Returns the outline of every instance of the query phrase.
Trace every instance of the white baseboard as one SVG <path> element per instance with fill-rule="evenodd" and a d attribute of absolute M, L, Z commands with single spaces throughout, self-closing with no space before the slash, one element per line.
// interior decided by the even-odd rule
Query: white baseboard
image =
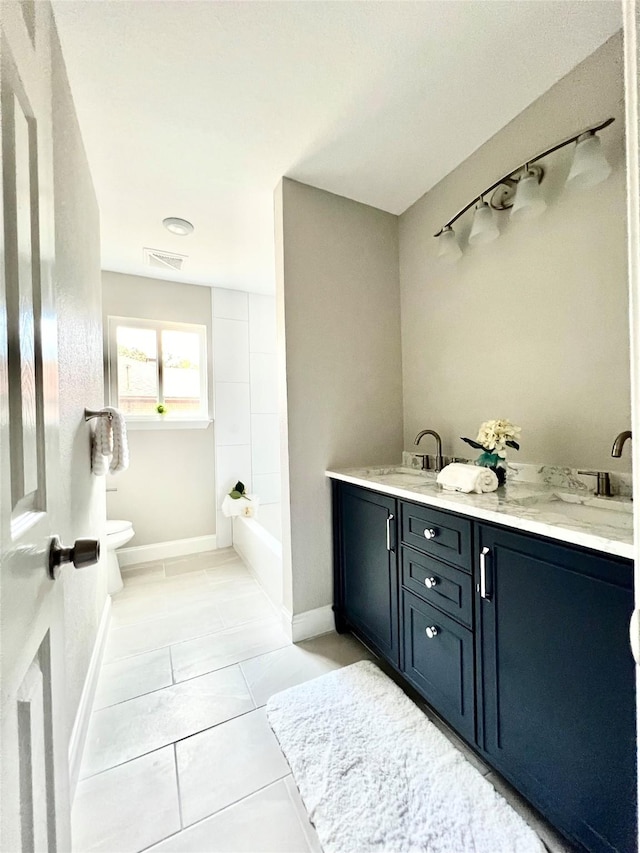
<path fill-rule="evenodd" d="M 217 546 L 215 534 L 198 537 L 194 537 L 120 549 L 117 551 L 118 559 L 121 568 L 144 562 L 148 562 L 216 550 Z"/>
<path fill-rule="evenodd" d="M 69 743 L 69 770 L 71 801 L 73 801 L 79 776 L 81 763 L 99 675 L 103 656 L 107 640 L 111 614 L 111 597 L 107 595 L 82 692 Z"/>
<path fill-rule="evenodd" d="M 283 629 L 294 643 L 335 631 L 334 615 L 331 604 L 316 609 L 293 615 L 286 608 L 282 608 L 282 617 Z"/>

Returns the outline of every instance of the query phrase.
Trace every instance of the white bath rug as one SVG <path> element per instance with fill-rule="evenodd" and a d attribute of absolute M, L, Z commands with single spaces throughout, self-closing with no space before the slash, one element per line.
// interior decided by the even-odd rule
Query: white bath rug
<path fill-rule="evenodd" d="M 545 853 L 544 845 L 526 823 L 400 689 L 372 662 L 360 662 L 274 695 L 267 704 L 268 719 L 289 762 L 306 807 L 326 853 L 496 853 Z"/>

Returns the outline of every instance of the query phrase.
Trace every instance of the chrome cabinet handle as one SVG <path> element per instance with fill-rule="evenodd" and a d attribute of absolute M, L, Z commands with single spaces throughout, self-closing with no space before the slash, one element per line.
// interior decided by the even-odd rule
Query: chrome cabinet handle
<path fill-rule="evenodd" d="M 394 519 L 394 514 L 389 514 L 386 521 L 386 543 L 387 551 L 392 552 L 391 543 L 391 523 Z"/>
<path fill-rule="evenodd" d="M 439 633 L 439 629 L 435 626 L 430 626 L 426 628 L 426 636 L 430 639 L 432 639 L 436 637 Z"/>
<path fill-rule="evenodd" d="M 481 598 L 488 600 L 490 600 L 490 596 L 487 594 L 486 583 L 486 556 L 490 551 L 489 547 L 484 546 L 480 553 L 480 587 L 479 589 Z"/>
<path fill-rule="evenodd" d="M 99 540 L 83 539 L 78 539 L 71 548 L 67 548 L 62 545 L 58 536 L 53 536 L 50 543 L 48 567 L 49 575 L 52 580 L 56 580 L 61 572 L 61 566 L 72 562 L 75 568 L 79 569 L 96 564 L 100 557 L 100 544 Z"/>
<path fill-rule="evenodd" d="M 424 530 L 424 535 L 427 540 L 430 540 L 436 538 L 437 534 L 436 530 L 432 528 L 428 528 Z"/>
<path fill-rule="evenodd" d="M 440 580 L 436 577 L 427 577 L 424 582 L 426 587 L 429 589 L 431 589 L 437 586 Z"/>

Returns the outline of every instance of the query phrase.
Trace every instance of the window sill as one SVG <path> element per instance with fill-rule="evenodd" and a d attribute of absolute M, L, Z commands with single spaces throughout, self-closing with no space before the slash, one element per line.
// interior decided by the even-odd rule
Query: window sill
<path fill-rule="evenodd" d="M 213 422 L 210 418 L 188 419 L 173 418 L 164 416 L 158 416 L 147 418 L 125 418 L 126 424 L 128 430 L 175 430 L 206 429 Z"/>

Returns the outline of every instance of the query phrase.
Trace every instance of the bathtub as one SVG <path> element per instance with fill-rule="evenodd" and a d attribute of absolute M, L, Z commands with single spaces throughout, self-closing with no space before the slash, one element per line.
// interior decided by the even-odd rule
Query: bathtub
<path fill-rule="evenodd" d="M 245 561 L 279 612 L 282 605 L 282 556 L 281 533 L 281 504 L 267 504 L 259 506 L 257 518 L 234 517 L 233 522 L 233 546 Z"/>

